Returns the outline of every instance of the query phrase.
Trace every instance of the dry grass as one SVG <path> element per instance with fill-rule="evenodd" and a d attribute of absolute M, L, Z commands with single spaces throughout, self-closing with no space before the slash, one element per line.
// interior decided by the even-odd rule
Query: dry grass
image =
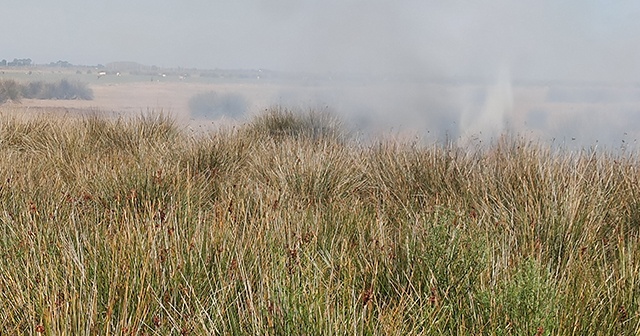
<path fill-rule="evenodd" d="M 180 334 L 442 334 L 537 335 L 636 334 L 640 331 L 639 298 L 640 163 L 634 154 L 560 152 L 519 138 L 504 139 L 483 151 L 469 151 L 451 146 L 424 146 L 386 141 L 369 146 L 350 142 L 333 123 L 276 109 L 240 128 L 191 137 L 164 116 L 146 116 L 131 120 L 97 118 L 20 118 L 6 113 L 0 120 L 0 329 L 9 334 L 120 334 L 151 335 Z"/>

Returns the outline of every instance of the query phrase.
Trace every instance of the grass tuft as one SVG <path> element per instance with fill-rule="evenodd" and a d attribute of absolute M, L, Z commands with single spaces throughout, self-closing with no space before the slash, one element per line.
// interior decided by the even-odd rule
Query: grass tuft
<path fill-rule="evenodd" d="M 264 113 L 256 116 L 251 120 L 247 126 L 247 131 L 251 134 L 258 137 L 268 137 L 274 139 L 280 139 L 291 138 L 299 140 L 320 140 L 325 139 L 344 140 L 346 136 L 340 120 L 326 111 L 310 111 L 306 113 L 281 106 L 274 106 L 264 111 Z"/>

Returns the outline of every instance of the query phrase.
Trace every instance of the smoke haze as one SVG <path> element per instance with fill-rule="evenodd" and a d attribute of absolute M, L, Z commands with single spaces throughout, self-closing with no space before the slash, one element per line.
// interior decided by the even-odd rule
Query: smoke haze
<path fill-rule="evenodd" d="M 2 4 L 0 15 L 3 46 L 0 58 L 31 58 L 36 64 L 64 60 L 77 64 L 95 64 L 126 60 L 167 68 L 232 69 L 267 69 L 287 72 L 321 74 L 326 80 L 281 87 L 261 102 L 328 107 L 344 115 L 358 127 L 374 129 L 403 129 L 423 135 L 478 138 L 488 141 L 507 129 L 530 133 L 548 140 L 576 138 L 586 144 L 599 141 L 617 145 L 623 136 L 634 137 L 640 124 L 640 56 L 640 44 L 636 42 L 640 32 L 640 2 L 626 0 L 613 2 L 585 0 L 523 2 L 514 0 L 458 1 L 307 0 L 185 1 L 99 1 L 61 0 L 54 2 L 29 0 L 11 1 Z"/>

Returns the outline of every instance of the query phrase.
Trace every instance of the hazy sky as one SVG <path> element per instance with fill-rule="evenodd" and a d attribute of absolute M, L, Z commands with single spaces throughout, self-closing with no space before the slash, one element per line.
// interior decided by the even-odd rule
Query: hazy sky
<path fill-rule="evenodd" d="M 514 78 L 528 79 L 640 81 L 640 2 L 623 0 L 611 1 L 600 0 L 532 1 L 510 0 L 467 1 L 309 0 L 184 0 L 180 1 L 152 0 L 5 0 L 0 5 L 1 59 L 30 58 L 37 63 L 65 60 L 75 64 L 95 64 L 116 61 L 131 61 L 167 67 L 228 68 L 253 68 L 321 72 L 336 72 L 417 73 L 442 77 L 463 76 L 493 78 L 506 66 Z"/>

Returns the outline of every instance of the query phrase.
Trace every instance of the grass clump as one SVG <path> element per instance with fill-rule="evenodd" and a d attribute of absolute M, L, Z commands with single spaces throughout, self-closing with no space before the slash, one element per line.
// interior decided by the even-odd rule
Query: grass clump
<path fill-rule="evenodd" d="M 310 111 L 307 113 L 279 106 L 275 106 L 265 110 L 262 114 L 256 116 L 247 126 L 247 131 L 255 136 L 276 139 L 280 139 L 291 138 L 301 140 L 315 140 L 324 139 L 343 140 L 345 137 L 345 133 L 339 119 L 333 116 L 328 111 Z"/>
<path fill-rule="evenodd" d="M 495 335 L 636 334 L 640 329 L 638 292 L 640 163 L 635 155 L 591 152 L 563 153 L 519 138 L 503 139 L 485 150 L 470 151 L 452 146 L 424 146 L 387 141 L 367 146 L 349 141 L 334 124 L 278 107 L 234 130 L 221 130 L 205 135 L 187 135 L 167 116 L 151 114 L 132 119 L 23 117 L 4 115 L 0 118 L 0 267 L 0 328 L 10 334 L 370 334 L 442 335 L 479 334 Z"/>

